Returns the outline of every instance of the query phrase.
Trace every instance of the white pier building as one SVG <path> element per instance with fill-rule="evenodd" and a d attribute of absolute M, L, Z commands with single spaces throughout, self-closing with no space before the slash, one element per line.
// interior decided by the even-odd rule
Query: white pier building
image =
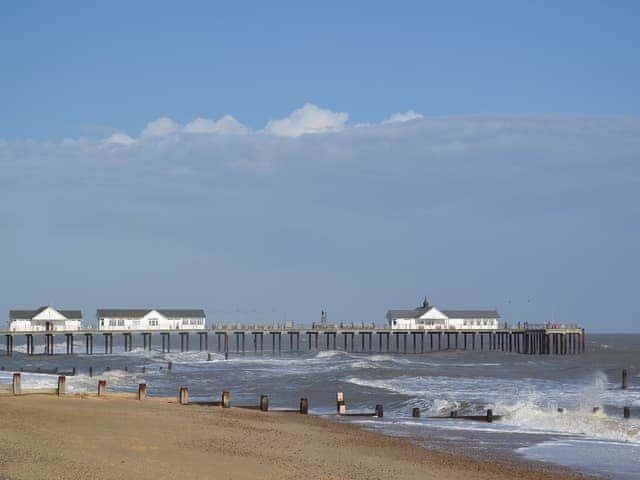
<path fill-rule="evenodd" d="M 429 304 L 425 296 L 422 306 L 411 310 L 389 310 L 386 316 L 390 329 L 407 330 L 453 330 L 457 329 L 464 330 L 492 330 L 498 328 L 500 316 L 496 310 L 441 310 Z"/>
<path fill-rule="evenodd" d="M 206 317 L 204 310 L 200 309 L 97 309 L 98 330 L 201 330 L 205 329 Z"/>
<path fill-rule="evenodd" d="M 13 332 L 48 332 L 76 331 L 82 329 L 82 314 L 80 310 L 57 310 L 50 306 L 44 306 L 34 310 L 10 310 L 9 315 L 9 330 Z"/>

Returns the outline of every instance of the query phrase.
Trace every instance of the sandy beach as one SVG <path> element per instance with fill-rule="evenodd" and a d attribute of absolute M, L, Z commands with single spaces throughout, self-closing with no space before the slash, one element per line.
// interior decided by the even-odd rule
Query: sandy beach
<path fill-rule="evenodd" d="M 413 445 L 407 440 L 390 438 L 318 417 L 280 412 L 262 412 L 237 408 L 225 409 L 218 407 L 195 405 L 182 406 L 172 399 L 150 398 L 142 402 L 118 395 L 104 397 L 72 395 L 61 398 L 50 395 L 2 396 L 0 402 L 0 479 L 170 479 L 183 478 L 272 479 L 307 478 L 330 479 L 515 479 L 566 479 L 583 477 L 524 463 L 507 464 L 477 461 L 463 456 L 428 451 Z"/>

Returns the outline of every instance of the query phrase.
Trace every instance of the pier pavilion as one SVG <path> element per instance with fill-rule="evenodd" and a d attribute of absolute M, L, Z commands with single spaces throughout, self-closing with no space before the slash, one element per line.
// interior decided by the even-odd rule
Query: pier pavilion
<path fill-rule="evenodd" d="M 411 310 L 389 310 L 386 316 L 389 326 L 393 330 L 409 329 L 414 330 L 453 330 L 457 329 L 466 330 L 493 330 L 498 329 L 500 316 L 496 310 L 441 310 L 431 305 L 425 297 L 421 306 Z"/>
<path fill-rule="evenodd" d="M 82 325 L 82 314 L 80 310 L 57 310 L 50 306 L 44 306 L 34 310 L 10 310 L 9 315 L 9 331 L 35 332 L 56 331 L 76 331 L 81 329 Z"/>

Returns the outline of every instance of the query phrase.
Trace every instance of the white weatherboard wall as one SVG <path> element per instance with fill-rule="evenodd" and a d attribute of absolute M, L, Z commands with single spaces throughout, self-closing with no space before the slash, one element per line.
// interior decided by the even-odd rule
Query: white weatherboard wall
<path fill-rule="evenodd" d="M 98 321 L 98 329 L 103 330 L 201 330 L 205 328 L 206 320 L 205 316 L 167 316 L 157 310 L 152 310 L 140 316 L 123 316 L 118 314 L 104 317 L 99 316 Z"/>

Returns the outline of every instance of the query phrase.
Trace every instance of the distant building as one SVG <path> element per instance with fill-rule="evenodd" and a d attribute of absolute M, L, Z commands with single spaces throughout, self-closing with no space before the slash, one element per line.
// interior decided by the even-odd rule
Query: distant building
<path fill-rule="evenodd" d="M 53 331 L 51 332 L 64 331 L 75 331 L 81 329 L 82 325 L 82 314 L 80 310 L 57 310 L 50 306 L 44 306 L 34 310 L 10 310 L 9 315 L 9 327 L 10 331 L 30 332 Z"/>
<path fill-rule="evenodd" d="M 205 329 L 206 317 L 204 310 L 200 309 L 97 309 L 98 330 L 186 330 Z"/>
<path fill-rule="evenodd" d="M 391 329 L 434 330 L 445 329 L 482 330 L 498 329 L 500 316 L 496 310 L 441 310 L 429 304 L 426 298 L 425 298 L 421 307 L 410 310 L 388 310 L 386 317 Z"/>

